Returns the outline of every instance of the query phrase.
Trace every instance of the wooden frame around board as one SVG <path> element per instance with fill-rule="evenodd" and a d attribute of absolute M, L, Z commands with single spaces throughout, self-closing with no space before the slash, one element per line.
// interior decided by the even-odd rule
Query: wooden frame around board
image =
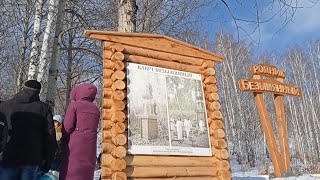
<path fill-rule="evenodd" d="M 102 158 L 102 179 L 134 179 L 138 180 L 159 179 L 190 179 L 208 180 L 219 179 L 231 179 L 231 172 L 223 121 L 220 109 L 217 81 L 215 75 L 215 62 L 222 62 L 222 57 L 210 52 L 180 41 L 161 35 L 134 33 L 126 33 L 95 31 L 85 31 L 85 35 L 90 38 L 103 41 L 103 116 L 102 120 L 103 134 L 102 147 L 103 151 Z M 195 73 L 202 75 L 202 81 L 204 89 L 208 120 L 212 153 L 211 157 L 178 156 L 134 155 L 127 154 L 127 125 L 126 96 L 126 83 L 125 62 L 131 62 L 139 64 L 154 66 Z"/>

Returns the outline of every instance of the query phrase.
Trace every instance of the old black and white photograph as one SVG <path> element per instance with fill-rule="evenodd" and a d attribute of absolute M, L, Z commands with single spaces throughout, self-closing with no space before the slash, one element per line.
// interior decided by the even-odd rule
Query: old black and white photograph
<path fill-rule="evenodd" d="M 208 130 L 206 120 L 205 104 L 203 94 L 201 83 L 201 80 L 196 80 L 172 76 L 167 76 L 166 80 L 167 98 L 169 116 L 170 124 L 170 136 L 172 146 L 191 147 L 210 148 Z"/>
<path fill-rule="evenodd" d="M 129 153 L 134 154 L 176 155 L 205 156 L 211 156 L 211 151 L 210 140 L 209 138 L 203 89 L 200 75 L 192 73 L 132 63 L 127 63 L 127 81 L 128 121 L 128 137 Z"/>
<path fill-rule="evenodd" d="M 133 70 L 129 69 L 128 72 L 128 78 L 130 82 L 128 85 L 128 100 L 130 124 L 130 134 L 129 138 L 130 142 L 134 145 L 145 146 L 169 146 L 169 136 L 167 118 L 167 109 L 165 85 L 165 77 L 146 71 Z"/>

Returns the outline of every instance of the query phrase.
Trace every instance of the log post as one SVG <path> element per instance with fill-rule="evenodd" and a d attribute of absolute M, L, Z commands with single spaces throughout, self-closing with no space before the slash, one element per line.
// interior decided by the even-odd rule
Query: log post
<path fill-rule="evenodd" d="M 278 127 L 279 140 L 280 148 L 280 157 L 284 167 L 284 171 L 286 171 L 290 170 L 290 163 L 291 165 L 290 158 L 289 145 L 288 140 L 287 129 L 287 125 L 285 115 L 284 104 L 284 100 L 282 95 L 275 95 L 277 94 L 274 95 L 275 105 L 276 116 Z M 282 78 L 277 78 L 277 82 L 278 81 L 283 83 L 284 79 Z"/>
<path fill-rule="evenodd" d="M 164 52 L 160 52 L 160 51 L 146 49 L 128 46 L 126 45 L 122 45 L 124 48 L 123 52 L 126 54 L 136 55 L 138 56 L 151 58 L 155 59 L 159 59 L 164 61 L 177 62 L 182 64 L 186 64 L 199 66 L 203 67 L 208 66 L 213 67 L 214 65 L 215 64 L 211 61 L 206 62 L 203 60 L 191 57 L 188 57 L 180 55 L 172 54 Z M 107 46 L 114 46 L 114 43 L 109 42 L 105 42 L 104 45 Z"/>
<path fill-rule="evenodd" d="M 217 159 L 213 157 L 191 157 L 171 156 L 154 156 L 134 155 L 128 155 L 123 159 L 125 159 L 127 166 L 149 166 L 151 167 L 156 166 L 177 167 L 216 167 L 217 165 L 218 159 Z"/>
<path fill-rule="evenodd" d="M 126 107 L 126 95 L 125 91 L 126 83 L 126 75 L 124 71 L 124 55 L 122 52 L 124 48 L 119 44 L 115 44 L 109 47 L 105 47 L 103 53 L 103 100 L 103 111 L 102 109 L 103 115 L 102 127 L 103 131 L 102 156 L 102 166 L 101 175 L 103 179 L 122 180 L 126 180 L 127 178 L 126 174 L 122 171 L 126 168 L 126 163 L 124 159 L 127 153 L 127 149 L 123 146 L 127 142 L 126 137 L 121 135 L 126 131 L 127 126 L 125 121 L 126 119 L 125 109 Z"/>
<path fill-rule="evenodd" d="M 219 180 L 219 178 L 218 177 L 206 176 L 200 176 L 198 177 L 177 177 L 161 178 L 129 178 L 129 180 Z"/>
<path fill-rule="evenodd" d="M 227 148 L 227 143 L 225 139 L 225 135 L 224 126 L 222 120 L 221 106 L 219 100 L 218 90 L 217 83 L 215 76 L 215 72 L 214 65 L 209 62 L 206 62 L 201 65 L 205 68 L 203 74 L 202 74 L 204 78 L 203 81 L 205 93 L 207 112 L 208 119 L 209 125 L 210 140 L 212 149 L 212 154 L 214 158 L 218 159 L 217 164 L 218 173 L 216 177 L 220 179 L 227 180 L 231 180 L 231 172 L 230 165 L 228 161 L 229 155 Z"/>
<path fill-rule="evenodd" d="M 213 167 L 162 167 L 140 167 L 134 166 L 136 167 L 126 167 L 125 172 L 128 177 L 140 178 L 149 177 L 147 178 L 156 177 L 177 177 L 175 176 L 182 177 L 188 177 L 209 176 L 217 176 L 218 171 L 217 168 Z"/>

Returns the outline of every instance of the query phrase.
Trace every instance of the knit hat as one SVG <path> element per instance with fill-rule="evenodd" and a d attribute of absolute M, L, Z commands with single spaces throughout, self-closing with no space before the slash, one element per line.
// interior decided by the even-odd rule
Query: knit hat
<path fill-rule="evenodd" d="M 53 118 L 53 120 L 58 121 L 61 125 L 63 121 L 63 120 L 61 116 L 59 115 L 55 115 Z"/>
<path fill-rule="evenodd" d="M 24 89 L 27 89 L 35 91 L 40 91 L 41 89 L 41 84 L 36 80 L 29 80 L 25 82 L 23 86 Z"/>

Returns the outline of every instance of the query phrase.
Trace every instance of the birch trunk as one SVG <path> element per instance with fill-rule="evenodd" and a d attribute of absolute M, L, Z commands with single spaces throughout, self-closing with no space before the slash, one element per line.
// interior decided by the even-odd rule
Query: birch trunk
<path fill-rule="evenodd" d="M 236 154 L 239 163 L 245 163 L 250 160 L 246 157 L 250 157 L 249 152 L 252 152 L 250 148 L 255 146 L 256 140 L 257 133 L 255 132 L 259 123 L 259 119 L 252 118 L 256 120 L 248 121 L 252 117 L 250 114 L 251 112 L 247 109 L 254 109 L 254 105 L 255 105 L 253 101 L 249 102 L 247 97 L 250 96 L 248 93 L 240 93 L 237 86 L 237 80 L 241 77 L 246 77 L 245 73 L 237 70 L 240 68 L 245 69 L 248 65 L 249 53 L 248 48 L 244 45 L 234 43 L 234 41 L 231 36 L 221 32 L 216 35 L 216 39 L 217 45 L 216 51 L 225 57 L 224 62 L 217 71 L 219 71 L 220 78 L 221 80 L 218 85 L 219 85 L 223 88 L 218 89 L 221 90 L 220 94 L 226 107 L 222 111 L 225 117 L 225 130 L 228 136 L 235 137 L 230 140 L 230 144 L 232 154 Z M 243 103 L 247 104 L 247 108 L 243 108 Z M 250 159 L 254 159 L 253 155 Z M 263 135 L 261 130 L 261 137 Z M 247 131 L 243 131 L 244 128 Z M 254 155 L 254 149 L 253 152 Z"/>
<path fill-rule="evenodd" d="M 313 105 L 313 103 L 311 104 L 313 117 L 313 127 L 315 132 L 313 133 L 315 141 L 316 141 L 316 146 L 315 153 L 316 153 L 313 157 L 315 158 L 315 162 L 319 162 L 320 158 L 320 152 L 319 154 L 320 145 L 319 147 L 320 141 L 320 127 L 318 122 L 317 113 L 317 109 L 319 108 L 320 98 L 318 95 L 320 92 L 319 82 L 318 77 L 319 72 L 318 74 L 319 67 L 320 57 L 318 54 L 320 54 L 320 42 L 314 42 L 316 43 L 312 43 L 309 48 L 309 55 L 311 59 L 311 62 L 313 73 L 310 73 L 313 75 L 314 85 L 315 92 L 312 96 L 312 99 L 310 98 L 311 101 L 315 101 Z M 314 94 L 318 94 L 315 96 Z"/>
<path fill-rule="evenodd" d="M 136 17 L 137 11 L 136 0 L 119 0 L 118 3 L 118 31 L 123 32 L 135 32 L 136 30 Z"/>
<path fill-rule="evenodd" d="M 23 80 L 24 71 L 25 67 L 24 67 L 26 52 L 26 48 L 27 34 L 27 30 L 26 28 L 22 36 L 22 46 L 20 50 L 19 60 L 18 69 L 16 77 L 16 93 L 19 92 L 22 86 Z"/>
<path fill-rule="evenodd" d="M 27 19 L 30 19 L 30 14 L 28 13 L 26 13 L 24 19 L 26 19 L 23 24 L 22 43 L 21 41 L 22 46 L 20 50 L 19 56 L 18 71 L 17 69 L 16 80 L 16 93 L 19 92 L 22 86 L 23 80 L 24 82 L 25 68 L 26 52 L 27 46 L 27 42 L 29 30 L 29 21 L 27 21 Z M 28 3 L 27 3 L 25 11 L 29 11 L 30 4 Z"/>
<path fill-rule="evenodd" d="M 73 54 L 73 50 L 72 52 L 73 44 L 73 40 L 74 38 L 73 31 L 68 31 L 68 40 L 67 57 L 67 61 L 66 78 L 66 92 L 65 107 L 69 107 L 68 106 L 70 102 L 70 96 L 72 85 L 72 72 Z M 69 22 L 67 26 L 67 29 L 71 29 L 73 26 L 73 14 L 70 14 L 69 17 Z"/>
<path fill-rule="evenodd" d="M 38 61 L 38 55 L 39 43 L 39 39 L 41 34 L 40 32 L 41 16 L 41 12 L 43 4 L 43 0 L 37 0 L 35 6 L 36 6 L 35 11 L 35 16 L 33 34 L 30 57 L 28 75 L 28 79 L 36 79 L 36 77 L 38 69 L 39 62 Z"/>
<path fill-rule="evenodd" d="M 37 76 L 37 80 L 42 84 L 43 84 L 43 82 L 46 70 L 47 59 L 47 55 L 48 47 L 50 39 L 51 27 L 53 20 L 54 12 L 55 0 L 49 0 L 49 9 L 47 21 L 46 27 L 45 29 L 43 41 L 40 53 L 39 64 L 39 71 Z"/>
<path fill-rule="evenodd" d="M 66 0 L 59 0 L 58 11 L 56 23 L 55 33 L 53 45 L 49 71 L 48 82 L 47 95 L 46 102 L 53 108 L 54 108 L 56 92 L 57 88 L 56 86 L 57 82 L 58 70 L 58 66 L 60 58 L 60 52 L 61 34 L 63 29 L 64 11 L 66 4 Z"/>

